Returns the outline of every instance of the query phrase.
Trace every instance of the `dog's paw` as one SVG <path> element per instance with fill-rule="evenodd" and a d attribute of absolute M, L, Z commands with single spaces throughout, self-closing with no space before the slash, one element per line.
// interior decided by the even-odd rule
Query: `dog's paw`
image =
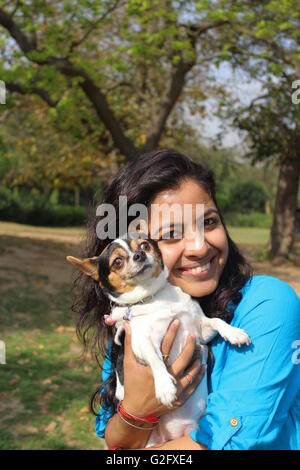
<path fill-rule="evenodd" d="M 232 345 L 236 345 L 240 347 L 245 344 L 248 346 L 251 344 L 251 340 L 246 331 L 242 329 L 230 326 L 231 325 L 226 325 L 226 328 L 220 332 L 221 336 L 227 341 L 229 341 Z"/>
<path fill-rule="evenodd" d="M 155 388 L 156 398 L 164 405 L 171 408 L 174 401 L 175 402 L 177 389 L 175 385 L 176 380 L 168 373 L 160 374 L 155 378 Z"/>

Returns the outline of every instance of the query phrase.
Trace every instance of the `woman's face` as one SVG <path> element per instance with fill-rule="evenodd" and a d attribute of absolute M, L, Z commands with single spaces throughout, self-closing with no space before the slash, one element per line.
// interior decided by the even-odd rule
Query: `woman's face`
<path fill-rule="evenodd" d="M 174 285 L 178 286 L 185 292 L 194 297 L 202 297 L 214 292 L 218 284 L 228 257 L 228 242 L 225 230 L 222 224 L 216 207 L 213 201 L 201 185 L 192 179 L 183 181 L 178 189 L 161 191 L 151 203 L 159 205 L 155 217 L 149 214 L 149 220 L 152 237 L 158 240 L 159 247 L 162 253 L 163 260 L 169 271 L 169 281 Z M 180 224 L 181 228 L 178 233 L 178 220 L 176 215 L 172 216 L 169 223 L 169 217 L 166 218 L 165 208 L 177 203 L 181 208 L 181 214 L 184 214 L 184 205 L 189 205 L 190 215 L 184 224 Z M 196 223 L 198 216 L 195 208 L 203 203 L 204 213 L 204 230 L 197 229 Z M 167 236 L 178 238 L 163 239 Z M 163 204 L 168 206 L 161 206 Z"/>

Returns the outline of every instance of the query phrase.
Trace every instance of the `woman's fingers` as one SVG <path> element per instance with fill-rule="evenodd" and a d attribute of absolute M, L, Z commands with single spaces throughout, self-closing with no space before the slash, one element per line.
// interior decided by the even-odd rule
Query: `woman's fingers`
<path fill-rule="evenodd" d="M 179 327 L 180 323 L 178 319 L 176 319 L 170 323 L 168 327 L 167 331 L 162 341 L 161 345 L 161 349 L 163 356 L 169 356 L 171 350 L 177 334 Z"/>
<path fill-rule="evenodd" d="M 180 379 L 177 383 L 177 399 L 172 406 L 176 407 L 180 407 L 194 392 L 203 378 L 206 371 L 207 366 L 200 363 L 200 361 L 195 361 L 192 367 L 187 373 L 187 374 Z M 190 377 L 193 377 L 191 381 Z"/>
<path fill-rule="evenodd" d="M 132 350 L 131 331 L 131 329 L 129 324 L 126 320 L 124 323 L 125 336 L 124 341 L 124 363 L 125 361 L 128 362 L 133 360 L 135 361 L 136 360 L 134 354 Z"/>
<path fill-rule="evenodd" d="M 205 365 L 201 365 L 201 361 L 197 360 L 196 360 L 180 379 L 177 379 L 177 396 L 179 397 L 181 393 L 193 385 L 194 385 L 195 381 L 199 378 L 199 376 L 203 377 L 203 369 L 205 372 Z"/>
<path fill-rule="evenodd" d="M 180 354 L 179 355 L 169 368 L 169 372 L 176 378 L 180 376 L 184 371 L 187 367 L 191 361 L 194 352 L 196 339 L 194 335 L 189 335 L 187 338 L 186 342 Z"/>

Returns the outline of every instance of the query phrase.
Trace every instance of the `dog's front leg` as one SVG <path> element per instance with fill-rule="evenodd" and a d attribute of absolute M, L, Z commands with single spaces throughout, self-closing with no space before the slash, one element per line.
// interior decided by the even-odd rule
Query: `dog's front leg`
<path fill-rule="evenodd" d="M 155 394 L 157 399 L 166 406 L 171 407 L 176 397 L 177 390 L 174 377 L 168 372 L 161 355 L 159 356 L 155 346 L 148 338 L 135 336 L 132 331 L 132 349 L 137 358 L 150 365 L 153 375 L 155 387 Z"/>
<path fill-rule="evenodd" d="M 122 320 L 123 321 L 119 321 L 116 326 L 117 326 L 117 330 L 114 338 L 114 342 L 121 347 L 122 343 L 121 337 L 123 332 L 125 331 L 124 326 L 124 321 Z"/>
<path fill-rule="evenodd" d="M 240 346 L 244 344 L 250 345 L 251 341 L 246 331 L 242 329 L 234 327 L 228 324 L 224 321 L 218 318 L 209 318 L 204 315 L 201 319 L 201 323 L 200 327 L 201 331 L 201 339 L 204 343 L 208 343 L 210 341 L 219 333 L 222 338 L 234 345 Z"/>

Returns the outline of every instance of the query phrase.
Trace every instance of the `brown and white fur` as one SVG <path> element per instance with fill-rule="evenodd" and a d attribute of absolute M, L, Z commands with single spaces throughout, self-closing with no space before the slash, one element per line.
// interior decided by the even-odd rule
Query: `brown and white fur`
<path fill-rule="evenodd" d="M 163 262 L 157 242 L 149 239 L 134 239 L 130 240 L 118 239 L 109 244 L 99 257 L 84 259 L 67 257 L 68 261 L 78 266 L 88 275 L 93 277 L 100 285 L 104 292 L 114 304 L 109 320 L 116 325 L 115 342 L 120 345 L 125 319 L 130 319 L 133 352 L 138 359 L 151 367 L 154 379 L 156 398 L 170 408 L 176 397 L 176 387 L 172 376 L 165 365 L 160 348 L 162 340 L 171 321 L 177 317 L 180 321 L 180 327 L 171 351 L 169 360 L 171 364 L 181 351 L 189 334 L 196 334 L 196 342 L 202 346 L 202 364 L 207 362 L 207 345 L 218 333 L 233 345 L 250 344 L 250 339 L 245 331 L 231 326 L 220 319 L 206 317 L 197 301 L 177 287 L 167 281 L 168 271 Z M 205 375 L 195 392 L 181 407 L 170 411 L 161 417 L 159 426 L 151 433 L 147 446 L 164 442 L 187 434 L 191 429 L 195 429 L 199 420 L 205 413 L 207 394 L 207 381 Z M 116 396 L 118 400 L 123 399 L 124 393 L 123 380 L 119 380 L 124 374 L 116 370 L 117 378 Z"/>

